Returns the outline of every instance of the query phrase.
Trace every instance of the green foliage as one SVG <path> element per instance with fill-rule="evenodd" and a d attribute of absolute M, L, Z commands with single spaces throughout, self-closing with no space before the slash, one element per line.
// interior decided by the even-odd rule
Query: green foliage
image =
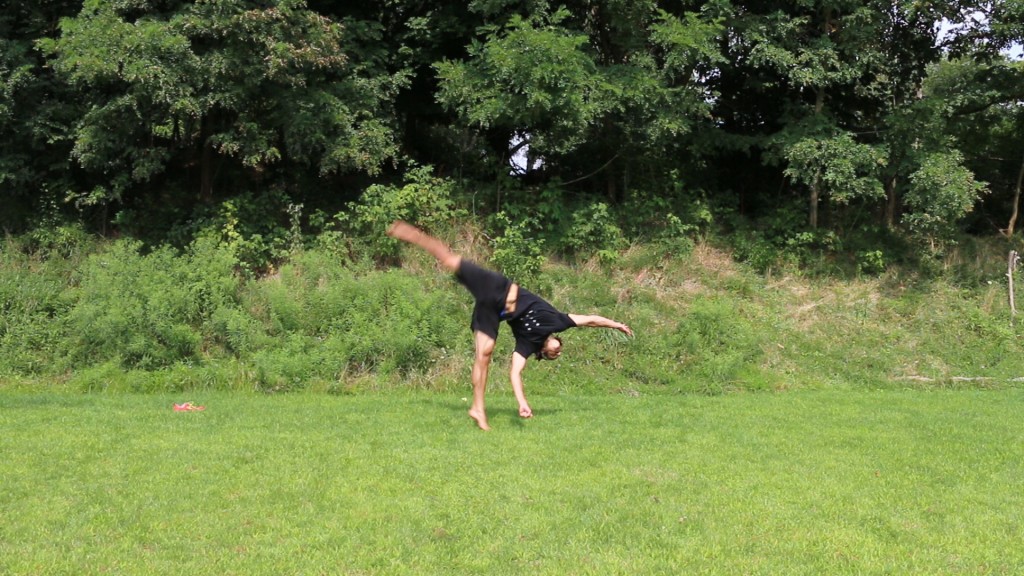
<path fill-rule="evenodd" d="M 216 0 L 198 3 L 181 3 L 166 10 L 106 1 L 88 2 L 77 17 L 61 20 L 61 37 L 41 40 L 40 45 L 53 60 L 54 69 L 90 103 L 88 112 L 75 123 L 73 157 L 86 171 L 103 176 L 90 193 L 74 193 L 79 202 L 98 205 L 122 199 L 171 168 L 198 164 L 211 177 L 214 154 L 236 167 L 262 172 L 277 164 L 312 167 L 324 174 L 354 170 L 376 173 L 383 162 L 397 154 L 390 127 L 380 111 L 380 102 L 404 84 L 403 76 L 361 76 L 362 70 L 352 68 L 344 51 L 342 26 L 310 10 L 303 1 L 276 0 L 268 5 L 236 0 Z M 213 182 L 205 181 L 203 193 L 209 193 Z"/>
<path fill-rule="evenodd" d="M 8 238 L 0 245 L 0 375 L 48 373 L 62 353 L 63 339 L 66 332 L 66 318 L 73 301 L 66 296 L 67 287 L 77 282 L 77 267 L 88 249 L 86 244 L 76 244 L 67 256 L 56 255 L 47 245 L 40 246 L 36 240 Z"/>
<path fill-rule="evenodd" d="M 543 249 L 544 243 L 542 239 L 537 238 L 535 225 L 529 218 L 514 223 L 505 212 L 500 212 L 492 218 L 501 232 L 491 240 L 492 253 L 491 262 L 507 276 L 522 284 L 536 286 L 542 267 L 546 260 Z"/>
<path fill-rule="evenodd" d="M 724 18 L 715 13 L 720 6 L 710 2 L 699 12 L 685 12 L 679 16 L 660 9 L 655 20 L 650 26 L 650 43 L 656 47 L 654 61 L 659 69 L 654 80 L 647 77 L 643 57 L 636 56 L 639 72 L 633 75 L 635 79 L 619 89 L 629 106 L 636 109 L 644 137 L 650 141 L 675 146 L 680 138 L 699 128 L 701 118 L 706 118 L 710 112 L 710 102 L 716 96 L 713 88 L 700 79 L 715 67 L 724 64 L 727 60 L 721 49 L 720 41 L 725 33 Z M 637 128 L 626 125 L 623 129 L 630 131 Z"/>
<path fill-rule="evenodd" d="M 223 247 L 232 258 L 237 269 L 248 276 L 256 276 L 269 270 L 296 248 L 297 241 L 294 205 L 284 193 L 271 191 L 259 194 L 247 194 L 221 202 L 216 210 L 194 219 L 187 228 L 179 231 L 185 241 L 193 235 L 198 239 L 212 241 Z"/>
<path fill-rule="evenodd" d="M 616 222 L 607 204 L 603 202 L 595 202 L 573 213 L 570 226 L 563 240 L 564 247 L 572 254 L 578 258 L 584 258 L 595 254 L 604 265 L 611 265 L 618 261 L 619 256 L 618 252 L 627 245 L 623 232 Z"/>
<path fill-rule="evenodd" d="M 873 250 L 861 252 L 857 255 L 857 268 L 858 272 L 869 275 L 877 276 L 883 273 L 886 268 L 886 262 L 884 254 L 881 250 Z"/>
<path fill-rule="evenodd" d="M 639 2 L 571 3 L 485 1 L 455 4 L 436 1 L 373 3 L 229 0 L 174 2 L 96 0 L 15 5 L 0 14 L 0 188 L 4 203 L 0 225 L 18 234 L 32 227 L 34 216 L 54 201 L 59 213 L 87 223 L 90 230 L 187 247 L 196 235 L 173 237 L 199 205 L 217 211 L 225 201 L 249 202 L 254 191 L 286 190 L 292 204 L 332 214 L 364 189 L 413 180 L 404 165 L 431 165 L 468 191 L 483 187 L 497 191 L 471 209 L 476 213 L 531 208 L 548 246 L 563 248 L 574 209 L 600 198 L 631 241 L 709 226 L 739 211 L 760 229 L 782 196 L 819 198 L 822 226 L 845 238 L 853 227 L 908 234 L 927 241 L 965 229 L 977 232 L 1008 221 L 1019 166 L 1020 98 L 1024 67 L 996 53 L 1020 35 L 1015 3 L 987 8 L 984 26 L 946 3 L 884 5 L 868 0 L 790 3 L 712 2 L 693 4 Z M 992 191 L 969 217 L 961 207 L 978 188 L 963 183 L 936 207 L 927 191 L 944 169 L 931 167 L 944 154 Z M 230 240 L 254 272 L 298 245 L 296 233 L 279 246 L 277 235 L 255 230 Z M 528 151 L 529 168 L 509 170 L 510 155 Z M 338 253 L 365 250 L 346 237 L 335 237 Z M 709 210 L 711 218 L 692 218 L 691 204 Z M 380 245 L 364 251 L 392 255 L 394 249 Z M 685 253 L 687 241 L 668 249 Z M 934 230 L 945 219 L 951 230 Z"/>
<path fill-rule="evenodd" d="M 933 240 L 946 240 L 954 230 L 953 224 L 970 212 L 978 198 L 987 191 L 985 184 L 977 181 L 972 173 L 962 165 L 962 157 L 958 152 L 930 154 L 924 158 L 919 169 L 910 175 L 911 185 L 905 198 L 910 212 L 903 217 L 912 232 Z"/>
<path fill-rule="evenodd" d="M 267 391 L 281 391 L 307 387 L 312 380 L 336 382 L 348 376 L 370 372 L 378 374 L 407 374 L 428 369 L 463 324 L 452 309 L 450 295 L 439 291 L 423 291 L 421 280 L 398 271 L 385 272 L 373 271 L 357 276 L 326 254 L 311 251 L 300 254 L 275 277 L 260 281 L 246 299 L 255 316 L 228 315 L 220 323 L 219 337 L 241 356 L 254 364 L 255 387 Z"/>
<path fill-rule="evenodd" d="M 432 388 L 463 385 L 473 355 L 467 324 L 471 300 L 447 274 L 369 267 L 354 268 L 328 250 L 307 249 L 292 253 L 273 275 L 256 278 L 238 274 L 233 251 L 214 238 L 201 239 L 180 252 L 165 247 L 145 252 L 137 242 L 121 240 L 90 244 L 71 251 L 70 257 L 25 250 L 32 242 L 14 237 L 0 248 L 0 380 L 60 383 L 81 390 L 180 391 L 206 388 L 273 391 L 307 390 L 340 391 L 427 380 Z M 628 340 L 609 330 L 575 330 L 567 335 L 568 351 L 561 363 L 541 363 L 527 373 L 531 390 L 589 389 L 641 394 L 840 386 L 902 386 L 903 377 L 925 378 L 941 387 L 956 377 L 984 377 L 995 386 L 1019 377 L 1022 325 L 1011 326 L 1005 292 L 1005 242 L 963 245 L 943 265 L 960 286 L 938 277 L 924 278 L 887 251 L 858 248 L 858 275 L 844 280 L 788 274 L 786 254 L 822 250 L 829 240 L 797 231 L 786 237 L 800 250 L 762 232 L 743 236 L 765 252 L 751 255 L 751 266 L 738 264 L 706 242 L 687 257 L 667 257 L 659 243 L 634 246 L 620 265 L 595 275 L 589 265 L 575 267 L 548 262 L 543 272 L 516 278 L 564 311 L 601 314 L 632 325 L 638 337 Z M 540 265 L 528 223 L 508 221 L 494 249 L 500 259 L 503 245 L 512 264 Z M 751 272 L 759 257 L 774 271 L 770 280 Z M 499 341 L 500 355 L 511 349 L 506 330 Z"/>
<path fill-rule="evenodd" d="M 770 217 L 763 218 L 758 226 L 752 226 L 750 222 L 740 220 L 734 225 L 738 228 L 727 238 L 736 259 L 749 264 L 760 273 L 781 269 L 795 272 L 802 266 L 813 265 L 822 261 L 824 256 L 833 255 L 842 249 L 842 241 L 836 233 L 823 229 L 809 229 L 804 222 L 803 207 L 797 204 L 781 206 L 771 212 Z"/>
<path fill-rule="evenodd" d="M 837 136 L 821 138 L 803 138 L 786 145 L 783 154 L 787 162 L 783 173 L 788 177 L 807 186 L 818 186 L 837 203 L 846 204 L 857 199 L 879 199 L 885 195 L 877 175 L 878 171 L 885 161 L 884 153 L 872 146 L 857 143 L 849 133 L 843 133 Z"/>
<path fill-rule="evenodd" d="M 429 166 L 413 167 L 406 175 L 406 182 L 401 186 L 374 184 L 364 191 L 359 201 L 351 205 L 347 212 L 338 214 L 336 219 L 362 250 L 377 258 L 396 258 L 399 247 L 398 242 L 386 236 L 386 231 L 394 220 L 405 220 L 436 232 L 450 226 L 464 217 L 466 211 L 457 207 L 454 201 L 455 186 L 451 180 L 433 175 L 433 168 Z"/>
<path fill-rule="evenodd" d="M 531 147 L 540 154 L 564 152 L 579 146 L 587 129 L 608 109 L 607 88 L 591 58 L 584 49 L 589 39 L 585 35 L 574 33 L 561 25 L 570 14 L 563 8 L 548 16 L 538 15 L 528 19 L 513 15 L 505 27 L 491 28 L 485 42 L 470 45 L 470 59 L 461 62 L 446 60 L 436 64 L 441 83 L 437 97 L 440 103 L 458 112 L 470 126 L 486 129 L 492 127 L 512 128 L 532 126 L 539 128 L 531 132 Z"/>
<path fill-rule="evenodd" d="M 682 219 L 672 213 L 666 213 L 665 218 L 665 226 L 660 230 L 655 238 L 655 242 L 660 245 L 666 253 L 678 257 L 683 257 L 689 254 L 694 248 L 694 243 L 692 236 L 697 232 L 698 228 L 692 224 L 684 223 Z"/>
<path fill-rule="evenodd" d="M 56 258 L 74 259 L 80 252 L 89 250 L 92 240 L 83 226 L 77 223 L 69 224 L 59 224 L 55 222 L 47 222 L 29 231 L 24 237 L 27 242 L 25 249 L 43 258 Z"/>
<path fill-rule="evenodd" d="M 33 66 L 27 59 L 22 46 L 3 37 L 0 41 L 0 135 L 4 136 L 4 140 L 14 138 L 24 143 L 22 131 L 18 121 L 20 96 L 31 89 L 36 80 L 33 74 Z M 23 184 L 26 166 L 30 162 L 26 155 L 10 148 L 5 142 L 0 149 L 0 187 L 7 188 L 13 183 Z"/>
<path fill-rule="evenodd" d="M 599 260 L 614 278 L 623 246 L 653 245 L 648 261 L 669 255 L 682 262 L 696 239 L 725 233 L 737 257 L 759 271 L 850 273 L 866 283 L 870 276 L 952 279 L 965 286 L 1000 280 L 1001 274 L 958 272 L 954 264 L 963 232 L 994 235 L 1008 223 L 1020 168 L 1024 67 L 996 53 L 1021 37 L 1019 2 L 990 3 L 982 20 L 966 5 L 848 0 L 787 3 L 520 2 L 483 0 L 466 3 L 400 0 L 381 3 L 287 0 L 15 2 L 0 14 L 0 227 L 22 237 L 4 293 L 28 303 L 5 305 L 5 359 L 35 371 L 67 335 L 68 311 L 78 306 L 85 267 L 73 263 L 94 250 L 86 233 L 143 241 L 136 263 L 122 265 L 147 279 L 159 265 L 164 243 L 192 255 L 198 240 L 242 275 L 243 297 L 307 247 L 361 277 L 402 254 L 384 232 L 392 219 L 404 217 L 449 240 L 468 209 L 484 218 L 503 209 L 509 221 L 494 239 L 495 262 L 524 276 L 538 275 L 544 246 L 575 263 Z M 183 326 L 189 337 L 170 330 L 146 337 L 168 346 L 151 372 L 175 370 L 177 360 L 211 356 L 225 362 L 265 354 L 266 389 L 295 386 L 291 368 L 275 376 L 274 346 L 300 356 L 316 344 L 260 317 L 260 308 L 228 303 L 179 324 L 175 310 L 146 312 L 140 289 L 125 294 L 134 322 Z M 529 149 L 530 169 L 509 171 L 509 153 Z M 818 198 L 822 217 L 807 227 L 808 199 Z M 157 288 L 183 281 L 176 271 L 170 280 L 150 280 Z M 19 284 L 44 294 L 35 305 Z M 422 365 L 418 352 L 396 364 Z M 21 278 L 27 268 L 43 275 L 32 281 Z M 636 287 L 619 286 L 625 300 Z M 349 205 L 336 221 L 325 217 Z"/>
<path fill-rule="evenodd" d="M 300 251 L 274 276 L 258 280 L 238 275 L 234 249 L 214 238 L 199 239 L 182 254 L 165 247 L 144 253 L 138 242 L 119 240 L 81 259 L 68 270 L 59 267 L 68 260 L 4 252 L 0 274 L 0 375 L 54 374 L 64 370 L 81 372 L 73 386 L 106 390 L 105 380 L 121 381 L 115 387 L 134 390 L 160 390 L 209 382 L 216 387 L 248 387 L 272 392 L 305 388 L 316 382 L 336 382 L 350 374 L 407 374 L 424 372 L 451 347 L 454 335 L 464 333 L 463 311 L 452 297 L 456 288 L 424 291 L 421 279 L 399 271 L 357 273 L 326 252 Z M 126 378 L 107 378 L 116 371 L 124 371 Z M 190 375 L 182 366 L 199 371 Z"/>
<path fill-rule="evenodd" d="M 758 232 L 737 234 L 729 241 L 733 251 L 733 255 L 737 260 L 747 264 L 760 273 L 764 273 L 785 263 L 786 259 L 784 254 L 771 242 Z"/>
<path fill-rule="evenodd" d="M 83 267 L 81 283 L 77 290 L 75 303 L 68 315 L 68 356 L 72 365 L 99 363 L 115 359 L 124 368 L 155 369 L 178 363 L 195 361 L 199 358 L 202 341 L 201 327 L 208 316 L 217 308 L 233 300 L 237 282 L 231 257 L 207 243 L 200 243 L 195 252 L 186 257 L 178 257 L 171 249 L 162 248 L 145 255 L 140 253 L 140 244 L 122 240 L 113 244 L 106 250 L 90 257 Z"/>
<path fill-rule="evenodd" d="M 678 256 L 685 256 L 694 248 L 694 238 L 709 233 L 715 221 L 714 213 L 703 192 L 686 190 L 678 173 L 672 173 L 672 194 L 653 194 L 634 189 L 619 211 L 625 234 L 631 238 L 643 242 L 649 241 L 658 244 L 666 253 Z"/>
<path fill-rule="evenodd" d="M 622 165 L 657 165 L 708 117 L 714 92 L 702 81 L 721 60 L 720 39 L 724 29 L 715 9 L 699 12 L 664 11 L 650 3 L 621 3 L 610 9 L 586 10 L 578 6 L 553 8 L 544 4 L 524 13 L 507 5 L 503 11 L 477 5 L 478 11 L 502 13 L 466 42 L 468 57 L 446 58 L 435 65 L 440 80 L 437 101 L 457 115 L 461 125 L 489 141 L 491 170 L 502 170 L 507 163 L 512 138 L 529 145 L 530 158 L 557 165 L 565 161 L 580 173 L 593 171 L 608 159 L 622 157 Z M 506 134 L 505 142 L 498 142 L 490 134 Z M 464 149 L 469 156 L 477 154 L 472 146 Z"/>

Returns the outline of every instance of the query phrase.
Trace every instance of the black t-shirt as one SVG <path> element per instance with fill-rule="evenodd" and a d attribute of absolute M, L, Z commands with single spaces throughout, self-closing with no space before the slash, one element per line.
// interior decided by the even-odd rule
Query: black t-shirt
<path fill-rule="evenodd" d="M 515 337 L 516 343 L 515 351 L 527 358 L 540 351 L 549 335 L 577 326 L 567 314 L 558 311 L 553 306 L 543 299 L 527 290 L 520 288 L 517 300 L 515 313 L 507 321 Z"/>

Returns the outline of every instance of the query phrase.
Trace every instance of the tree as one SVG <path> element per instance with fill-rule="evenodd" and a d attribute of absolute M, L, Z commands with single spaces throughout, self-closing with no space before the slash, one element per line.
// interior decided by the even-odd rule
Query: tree
<path fill-rule="evenodd" d="M 436 67 L 441 80 L 438 101 L 455 112 L 466 126 L 480 132 L 496 132 L 493 167 L 507 171 L 507 161 L 518 149 L 529 147 L 531 155 L 542 158 L 546 178 L 577 183 L 603 172 L 604 191 L 612 202 L 621 202 L 628 170 L 667 175 L 673 170 L 673 152 L 700 121 L 708 121 L 710 95 L 699 81 L 719 57 L 715 40 L 721 29 L 714 14 L 682 11 L 674 14 L 658 9 L 655 2 L 573 3 L 554 11 L 541 10 L 527 17 L 513 12 L 504 23 L 481 28 L 482 36 L 472 42 L 466 59 L 441 61 Z"/>
<path fill-rule="evenodd" d="M 953 225 L 971 210 L 978 199 L 986 190 L 985 185 L 975 180 L 973 173 L 965 167 L 961 154 L 957 151 L 926 154 L 921 160 L 918 167 L 909 177 L 910 184 L 906 194 L 906 201 L 910 210 L 904 219 L 911 231 L 924 237 L 933 245 L 943 240 L 955 229 Z"/>
<path fill-rule="evenodd" d="M 74 160 L 97 179 L 100 185 L 76 196 L 82 204 L 103 204 L 120 201 L 161 177 L 176 178 L 169 168 L 191 176 L 185 185 L 206 201 L 212 200 L 219 173 L 227 187 L 242 189 L 268 179 L 287 180 L 288 170 L 310 168 L 324 174 L 356 170 L 373 173 L 397 153 L 390 117 L 385 111 L 389 97 L 403 82 L 402 76 L 364 77 L 346 56 L 345 32 L 339 24 L 309 10 L 303 0 L 274 0 L 266 3 L 237 0 L 208 0 L 200 2 L 126 2 L 89 0 L 77 17 L 61 20 L 61 38 L 43 43 L 58 73 L 80 92 L 89 109 L 75 126 Z"/>
<path fill-rule="evenodd" d="M 806 185 L 810 191 L 809 226 L 813 229 L 818 227 L 818 205 L 822 192 L 826 191 L 837 204 L 847 204 L 854 200 L 869 200 L 883 197 L 884 193 L 877 175 L 879 168 L 885 163 L 884 151 L 874 146 L 857 142 L 849 132 L 839 131 L 834 134 L 806 132 L 790 142 L 780 138 L 780 146 L 785 157 L 786 168 L 783 173 L 792 180 Z"/>
<path fill-rule="evenodd" d="M 610 106 L 610 97 L 593 60 L 584 49 L 588 41 L 585 35 L 572 33 L 558 25 L 569 15 L 561 9 L 549 18 L 537 17 L 529 19 L 514 15 L 506 26 L 492 32 L 486 42 L 473 45 L 468 62 L 443 61 L 437 65 L 438 73 L 443 80 L 439 96 L 440 101 L 456 110 L 468 124 L 484 129 L 499 126 L 511 132 L 520 132 L 534 149 L 541 154 L 558 154 L 570 151 L 579 145 L 587 130 Z"/>
<path fill-rule="evenodd" d="M 5 207 L 0 213 L 0 228 L 17 230 L 44 211 L 40 208 L 68 185 L 70 180 L 67 156 L 69 146 L 66 128 L 77 108 L 65 88 L 44 65 L 44 60 L 34 48 L 34 41 L 53 32 L 60 17 L 73 14 L 80 2 L 65 1 L 27 2 L 0 1 L 0 202 Z"/>
<path fill-rule="evenodd" d="M 1003 56 L 983 59 L 967 58 L 943 61 L 934 67 L 925 85 L 926 93 L 946 102 L 948 107 L 948 121 L 941 131 L 960 143 L 959 149 L 963 151 L 964 164 L 982 180 L 988 183 L 992 193 L 983 208 L 987 222 L 982 223 L 985 229 L 998 228 L 1009 237 L 1014 234 L 1019 211 L 1021 183 L 1024 178 L 1024 140 L 1020 136 L 1024 128 L 1024 63 L 1007 61 Z M 999 217 L 991 212 L 1007 215 Z"/>

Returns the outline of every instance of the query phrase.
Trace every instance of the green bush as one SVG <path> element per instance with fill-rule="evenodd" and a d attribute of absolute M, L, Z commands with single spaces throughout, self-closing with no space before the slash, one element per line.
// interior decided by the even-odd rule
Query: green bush
<path fill-rule="evenodd" d="M 80 223 L 74 224 L 65 224 L 41 227 L 32 230 L 25 237 L 25 248 L 29 251 L 46 258 L 52 257 L 68 259 L 72 259 L 76 256 L 90 251 L 94 241 L 88 234 Z"/>
<path fill-rule="evenodd" d="M 748 232 L 737 232 L 730 237 L 730 244 L 733 250 L 733 257 L 738 261 L 746 263 L 759 273 L 764 273 L 776 267 L 795 264 L 795 259 L 777 246 L 758 231 L 750 231 Z"/>
<path fill-rule="evenodd" d="M 406 182 L 400 187 L 390 185 L 376 184 L 367 188 L 358 202 L 351 205 L 348 211 L 338 214 L 335 218 L 349 235 L 358 251 L 364 251 L 374 258 L 392 260 L 397 258 L 399 243 L 384 234 L 394 220 L 405 220 L 437 233 L 465 216 L 465 211 L 455 207 L 453 200 L 455 186 L 451 180 L 433 176 L 430 165 L 411 169 L 406 174 Z"/>
<path fill-rule="evenodd" d="M 688 190 L 677 174 L 673 174 L 673 182 L 670 193 L 658 194 L 640 190 L 632 190 L 618 212 L 630 237 L 639 242 L 656 244 L 662 251 L 674 256 L 685 256 L 694 248 L 694 237 L 708 233 L 714 221 L 713 213 L 703 191 Z"/>
<path fill-rule="evenodd" d="M 197 239 L 206 239 L 214 241 L 216 246 L 225 250 L 233 258 L 236 269 L 251 277 L 257 276 L 271 269 L 279 262 L 286 258 L 295 244 L 297 232 L 294 221 L 296 207 L 287 195 L 280 191 L 271 191 L 262 193 L 249 193 L 224 201 L 213 209 L 196 217 L 189 225 L 171 234 L 179 240 L 178 245 L 190 245 Z"/>
<path fill-rule="evenodd" d="M 858 253 L 857 258 L 857 269 L 859 273 L 868 275 L 877 276 L 885 272 L 886 266 L 886 262 L 884 254 L 881 250 L 872 250 Z"/>
<path fill-rule="evenodd" d="M 444 290 L 425 290 L 421 279 L 399 270 L 375 271 L 357 274 L 340 266 L 316 251 L 297 255 L 277 276 L 259 281 L 245 303 L 265 329 L 259 334 L 251 323 L 236 319 L 234 325 L 243 324 L 233 338 L 243 344 L 269 338 L 262 346 L 248 347 L 258 368 L 259 376 L 267 389 L 289 389 L 308 379 L 335 380 L 347 373 L 373 372 L 406 374 L 427 369 L 435 356 L 459 331 L 462 317 L 451 297 L 455 288 Z"/>
<path fill-rule="evenodd" d="M 65 330 L 64 320 L 69 304 L 64 294 L 69 279 L 64 271 L 46 261 L 35 260 L 16 252 L 0 254 L 0 343 L 0 374 L 33 374 L 43 372 L 52 367 L 53 359 L 59 353 Z"/>
<path fill-rule="evenodd" d="M 677 257 L 685 256 L 691 253 L 695 245 L 692 237 L 700 230 L 697 226 L 684 223 L 682 219 L 671 212 L 664 215 L 664 224 L 659 231 L 655 234 L 654 241 L 667 254 Z"/>
<path fill-rule="evenodd" d="M 196 243 L 190 255 L 179 255 L 169 248 L 161 248 L 143 256 L 138 242 L 123 240 L 112 243 L 108 249 L 92 256 L 84 263 L 81 282 L 76 291 L 75 303 L 68 315 L 68 354 L 73 365 L 90 364 L 117 359 L 124 368 L 155 369 L 198 358 L 203 340 L 203 327 L 214 311 L 233 301 L 239 282 L 233 270 L 231 255 L 207 241 Z"/>
<path fill-rule="evenodd" d="M 271 338 L 266 332 L 264 325 L 250 314 L 236 307 L 224 306 L 213 311 L 206 323 L 206 331 L 210 338 L 211 342 L 220 346 L 229 354 L 238 357 L 246 357 L 254 352 L 271 344 Z"/>
<path fill-rule="evenodd" d="M 45 250 L 25 236 L 0 244 L 0 382 L 65 383 L 69 389 L 180 392 L 197 389 L 349 391 L 382 383 L 437 381 L 465 384 L 465 371 L 451 377 L 450 369 L 467 367 L 473 346 L 467 328 L 471 299 L 446 273 L 354 266 L 326 248 L 293 251 L 274 274 L 257 278 L 237 273 L 235 252 L 216 238 L 204 237 L 180 251 L 162 248 L 146 252 L 138 242 L 86 240 L 68 250 Z M 971 268 L 956 284 L 921 280 L 918 272 L 903 272 L 898 250 L 885 247 L 884 260 L 866 244 L 856 245 L 849 264 L 860 263 L 863 274 L 889 264 L 884 277 L 807 282 L 798 275 L 767 281 L 742 266 L 723 265 L 721 252 L 703 249 L 690 258 L 667 257 L 657 241 L 628 252 L 630 266 L 596 274 L 589 268 L 551 264 L 538 271 L 543 254 L 524 221 L 513 224 L 504 216 L 504 233 L 495 236 L 495 259 L 507 271 L 520 264 L 519 277 L 540 277 L 527 285 L 566 311 L 601 314 L 632 325 L 638 336 L 631 340 L 611 330 L 578 330 L 568 335 L 565 360 L 531 369 L 530 385 L 543 389 L 601 390 L 628 393 L 717 393 L 782 386 L 900 386 L 905 376 L 924 377 L 944 386 L 956 377 L 985 376 L 993 386 L 1019 379 L 1023 323 L 1010 324 L 1005 281 L 1006 243 L 976 244 L 946 265 Z M 733 241 L 755 240 L 771 267 L 780 262 L 779 238 L 818 243 L 813 236 L 767 236 L 765 232 L 750 232 Z M 511 335 L 504 329 L 499 342 L 501 357 L 511 348 Z"/>
<path fill-rule="evenodd" d="M 609 265 L 618 261 L 618 251 L 624 248 L 627 244 L 623 232 L 616 222 L 609 209 L 608 205 L 602 202 L 596 202 L 573 214 L 571 226 L 563 239 L 563 244 L 569 253 L 579 258 L 585 258 L 590 256 L 597 255 L 601 262 Z"/>
<path fill-rule="evenodd" d="M 506 213 L 500 211 L 493 219 L 497 227 L 502 231 L 491 240 L 492 251 L 491 263 L 509 277 L 520 283 L 535 286 L 543 265 L 546 260 L 543 254 L 543 240 L 537 238 L 534 227 L 529 219 L 513 223 Z"/>

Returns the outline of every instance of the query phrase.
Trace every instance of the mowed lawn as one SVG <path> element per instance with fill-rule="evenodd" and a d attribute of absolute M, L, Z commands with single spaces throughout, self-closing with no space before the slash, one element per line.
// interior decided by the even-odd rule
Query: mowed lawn
<path fill-rule="evenodd" d="M 509 391 L 498 389 L 490 397 L 491 433 L 475 430 L 462 396 L 436 393 L 387 393 L 342 397 L 306 394 L 276 396 L 218 393 L 185 396 L 0 393 L 0 574 L 273 574 L 1024 574 L 1024 391 L 833 391 L 693 396 L 530 396 L 537 417 L 520 421 Z M 208 407 L 202 413 L 174 413 L 171 404 L 186 399 Z"/>

